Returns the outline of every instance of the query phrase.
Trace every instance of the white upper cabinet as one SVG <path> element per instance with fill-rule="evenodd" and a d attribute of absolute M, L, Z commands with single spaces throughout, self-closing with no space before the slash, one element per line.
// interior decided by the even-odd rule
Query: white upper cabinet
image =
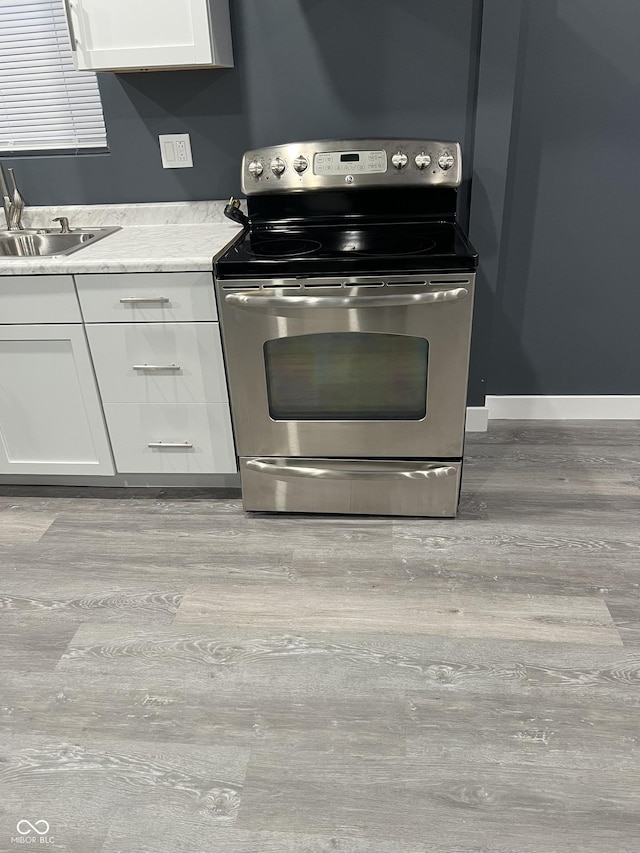
<path fill-rule="evenodd" d="M 78 70 L 145 70 L 196 67 L 233 67 L 233 61 L 229 15 L 229 0 L 65 0 Z"/>

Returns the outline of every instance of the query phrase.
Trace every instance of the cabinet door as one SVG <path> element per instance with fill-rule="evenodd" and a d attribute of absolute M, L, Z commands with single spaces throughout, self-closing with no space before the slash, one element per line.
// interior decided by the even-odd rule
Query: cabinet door
<path fill-rule="evenodd" d="M 78 68 L 99 70 L 202 65 L 212 64 L 213 60 L 207 0 L 76 0 L 69 6 L 76 43 Z"/>
<path fill-rule="evenodd" d="M 0 326 L 0 474 L 67 474 L 112 475 L 114 471 L 111 454 L 85 336 L 81 324 Z"/>

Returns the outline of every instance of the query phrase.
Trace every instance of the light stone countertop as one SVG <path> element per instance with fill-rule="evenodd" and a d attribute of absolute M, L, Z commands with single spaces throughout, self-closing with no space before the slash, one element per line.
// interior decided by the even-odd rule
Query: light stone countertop
<path fill-rule="evenodd" d="M 234 240 L 243 229 L 223 216 L 224 201 L 153 204 L 26 208 L 22 224 L 27 228 L 57 226 L 51 220 L 57 216 L 68 216 L 71 228 L 120 225 L 122 229 L 87 247 L 81 249 L 68 256 L 16 258 L 0 257 L 0 275 L 67 274 L 143 272 L 211 271 L 215 260 Z"/>

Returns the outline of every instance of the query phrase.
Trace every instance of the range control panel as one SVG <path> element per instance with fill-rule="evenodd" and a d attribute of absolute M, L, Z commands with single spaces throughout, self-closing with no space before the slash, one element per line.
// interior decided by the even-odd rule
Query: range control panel
<path fill-rule="evenodd" d="M 355 139 L 291 143 L 245 152 L 242 164 L 242 189 L 245 195 L 358 187 L 423 186 L 458 187 L 462 179 L 461 149 L 459 143 L 418 139 Z"/>

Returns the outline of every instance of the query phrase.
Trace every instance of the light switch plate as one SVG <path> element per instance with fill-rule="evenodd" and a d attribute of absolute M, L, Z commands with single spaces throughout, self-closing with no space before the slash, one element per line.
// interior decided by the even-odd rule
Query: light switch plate
<path fill-rule="evenodd" d="M 189 134 L 167 134 L 159 136 L 162 164 L 165 169 L 193 167 L 191 147 Z"/>

